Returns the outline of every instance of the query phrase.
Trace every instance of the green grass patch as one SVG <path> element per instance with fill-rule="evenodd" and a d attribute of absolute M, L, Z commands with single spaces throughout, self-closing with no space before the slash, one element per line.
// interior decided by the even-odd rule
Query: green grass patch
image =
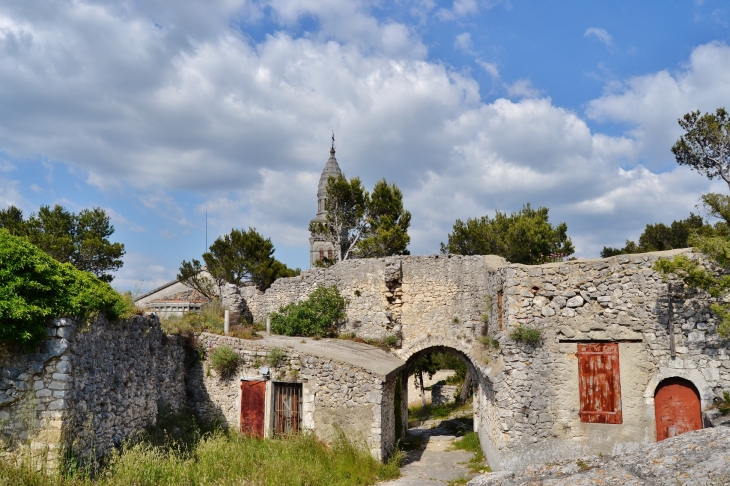
<path fill-rule="evenodd" d="M 240 356 L 229 346 L 223 345 L 217 347 L 211 352 L 210 361 L 211 367 L 222 377 L 226 378 L 232 376 L 235 372 L 240 361 Z"/>
<path fill-rule="evenodd" d="M 542 341 L 542 332 L 538 329 L 525 325 L 519 324 L 521 325 L 516 326 L 510 334 L 510 336 L 514 341 L 519 342 L 530 345 L 536 345 Z"/>
<path fill-rule="evenodd" d="M 467 465 L 472 472 L 481 472 L 479 471 L 491 472 L 489 466 L 485 464 L 485 457 L 482 451 L 479 438 L 477 432 L 470 432 L 454 442 L 454 448 L 458 450 L 462 450 L 473 453 L 473 457 Z"/>
<path fill-rule="evenodd" d="M 188 415 L 167 414 L 139 443 L 125 445 L 122 450 L 112 452 L 101 469 L 92 477 L 83 468 L 67 469 L 66 475 L 52 474 L 31 464 L 16 464 L 0 460 L 0 483 L 24 486 L 75 486 L 88 485 L 111 486 L 133 485 L 144 486 L 189 485 L 326 485 L 342 486 L 374 484 L 379 481 L 398 478 L 401 454 L 397 453 L 385 464 L 373 459 L 365 447 L 356 445 L 340 433 L 331 444 L 327 445 L 311 434 L 301 434 L 279 439 L 257 439 L 238 434 L 219 431 L 201 433 L 194 420 Z"/>
<path fill-rule="evenodd" d="M 472 410 L 472 406 L 471 401 L 468 401 L 462 405 L 455 402 L 438 406 L 426 405 L 425 407 L 419 406 L 415 406 L 409 407 L 409 427 L 415 426 L 417 422 L 422 422 L 426 420 L 434 419 L 447 418 L 457 413 L 468 412 Z"/>

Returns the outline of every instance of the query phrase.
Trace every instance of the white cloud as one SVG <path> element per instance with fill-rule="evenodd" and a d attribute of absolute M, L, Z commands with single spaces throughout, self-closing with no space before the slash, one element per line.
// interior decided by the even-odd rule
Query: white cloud
<path fill-rule="evenodd" d="M 613 38 L 606 30 L 601 28 L 592 27 L 585 30 L 584 37 L 588 37 L 592 36 L 605 45 L 607 48 L 612 49 L 614 46 L 614 42 Z"/>
<path fill-rule="evenodd" d="M 498 68 L 496 64 L 487 62 L 480 60 L 475 61 L 491 76 L 493 80 L 498 80 L 500 76 Z"/>
<path fill-rule="evenodd" d="M 693 110 L 712 111 L 719 107 L 730 106 L 730 47 L 723 43 L 714 42 L 696 47 L 691 54 L 688 63 L 675 73 L 665 70 L 650 74 L 634 77 L 620 84 L 615 84 L 599 98 L 588 102 L 587 113 L 590 118 L 599 121 L 626 123 L 629 128 L 626 134 L 636 141 L 637 147 L 633 155 L 634 160 L 640 159 L 650 168 L 664 170 L 674 167 L 674 160 L 669 150 L 682 132 L 676 121 L 686 113 Z"/>
<path fill-rule="evenodd" d="M 471 33 L 465 32 L 460 34 L 455 37 L 454 47 L 458 49 L 466 52 L 470 52 L 471 48 L 473 47 L 473 43 L 471 39 Z"/>
<path fill-rule="evenodd" d="M 527 79 L 519 79 L 513 83 L 505 86 L 507 92 L 510 97 L 524 97 L 531 98 L 538 97 L 542 91 L 533 86 L 531 80 Z"/>

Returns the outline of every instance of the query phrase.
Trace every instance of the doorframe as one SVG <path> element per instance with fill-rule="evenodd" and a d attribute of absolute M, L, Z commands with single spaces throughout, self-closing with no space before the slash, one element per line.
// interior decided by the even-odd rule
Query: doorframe
<path fill-rule="evenodd" d="M 708 384 L 704 376 L 699 370 L 695 369 L 660 368 L 648 382 L 644 395 L 645 401 L 647 405 L 652 407 L 652 411 L 655 409 L 654 396 L 658 387 L 662 381 L 668 378 L 682 378 L 692 383 L 696 388 L 700 395 L 701 407 L 701 412 L 705 412 L 713 403 L 715 395 L 712 389 Z"/>
<path fill-rule="evenodd" d="M 273 397 L 275 381 L 270 378 L 259 375 L 257 376 L 240 376 L 236 401 L 237 417 L 237 430 L 241 431 L 241 411 L 242 397 L 241 382 L 246 381 L 265 381 L 264 425 L 264 438 L 270 438 L 274 436 L 273 427 Z M 302 400 L 300 414 L 300 430 L 313 429 L 314 423 L 312 419 L 313 405 L 313 394 L 308 386 L 308 382 L 300 381 L 293 382 L 279 381 L 275 383 L 295 383 L 302 386 Z"/>

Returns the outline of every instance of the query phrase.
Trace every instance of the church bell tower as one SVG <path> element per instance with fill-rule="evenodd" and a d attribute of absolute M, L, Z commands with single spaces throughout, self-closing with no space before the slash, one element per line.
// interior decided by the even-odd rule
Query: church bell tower
<path fill-rule="evenodd" d="M 342 173 L 335 157 L 334 138 L 333 133 L 330 156 L 322 172 L 319 182 L 317 196 L 317 213 L 311 223 L 325 222 L 327 213 L 325 207 L 327 182 L 331 176 L 337 178 Z M 334 243 L 321 235 L 312 233 L 309 239 L 310 245 L 310 268 L 315 267 L 315 262 L 326 258 L 331 260 L 335 258 L 337 254 Z"/>

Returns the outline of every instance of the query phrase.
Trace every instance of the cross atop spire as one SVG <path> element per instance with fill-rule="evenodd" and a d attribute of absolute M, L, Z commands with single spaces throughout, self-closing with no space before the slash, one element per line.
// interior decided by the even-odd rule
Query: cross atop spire
<path fill-rule="evenodd" d="M 334 144 L 335 141 L 334 132 L 332 132 L 332 140 L 331 153 L 333 154 L 335 153 Z"/>

